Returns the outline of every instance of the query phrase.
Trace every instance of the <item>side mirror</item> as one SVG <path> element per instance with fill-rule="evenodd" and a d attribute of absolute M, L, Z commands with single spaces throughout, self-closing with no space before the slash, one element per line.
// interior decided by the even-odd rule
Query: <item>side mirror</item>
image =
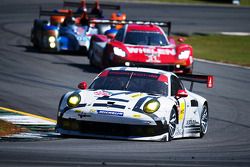
<path fill-rule="evenodd" d="M 186 40 L 184 38 L 180 37 L 178 38 L 178 42 L 182 43 Z"/>
<path fill-rule="evenodd" d="M 88 87 L 87 82 L 83 81 L 84 82 L 79 83 L 78 88 L 83 90 L 87 89 L 87 85 Z"/>
<path fill-rule="evenodd" d="M 186 90 L 178 90 L 177 94 L 176 95 L 177 98 L 187 97 L 188 96 L 188 92 L 187 94 Z"/>

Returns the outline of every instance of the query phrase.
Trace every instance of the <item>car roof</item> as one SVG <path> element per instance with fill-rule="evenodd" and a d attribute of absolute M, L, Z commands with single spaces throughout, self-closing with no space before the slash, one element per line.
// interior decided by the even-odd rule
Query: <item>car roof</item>
<path fill-rule="evenodd" d="M 127 32 L 136 31 L 145 31 L 149 32 L 147 31 L 154 32 L 158 32 L 162 34 L 163 32 L 161 28 L 159 26 L 155 25 L 142 25 L 134 24 L 131 24 L 127 25 Z"/>
<path fill-rule="evenodd" d="M 130 71 L 139 72 L 143 72 L 155 74 L 162 74 L 168 77 L 168 79 L 171 75 L 175 75 L 174 73 L 162 70 L 150 68 L 138 67 L 129 67 L 123 66 L 125 67 L 121 66 L 123 67 L 111 67 L 104 70 L 105 72 L 105 70 L 120 71 Z"/>

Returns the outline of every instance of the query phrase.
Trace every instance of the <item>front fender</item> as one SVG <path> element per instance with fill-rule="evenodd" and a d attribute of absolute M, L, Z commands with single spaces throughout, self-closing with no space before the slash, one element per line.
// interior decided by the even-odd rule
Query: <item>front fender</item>
<path fill-rule="evenodd" d="M 176 105 L 175 101 L 169 98 L 163 97 L 162 97 L 158 99 L 161 105 L 157 112 L 154 114 L 157 114 L 158 117 L 165 119 L 165 122 L 166 120 L 168 124 L 169 123 L 170 115 L 170 113 L 173 107 L 176 107 Z"/>

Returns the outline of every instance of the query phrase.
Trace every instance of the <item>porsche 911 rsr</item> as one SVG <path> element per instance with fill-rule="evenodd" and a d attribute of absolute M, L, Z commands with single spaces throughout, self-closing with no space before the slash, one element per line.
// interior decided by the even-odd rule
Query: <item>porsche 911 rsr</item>
<path fill-rule="evenodd" d="M 206 134 L 208 126 L 208 103 L 206 99 L 186 89 L 179 78 L 173 73 L 160 70 L 134 67 L 114 67 L 106 69 L 97 76 L 87 89 L 87 82 L 82 82 L 77 86 L 81 89 L 66 93 L 60 100 L 58 113 L 56 131 L 64 135 L 95 137 L 118 139 L 140 140 L 167 141 L 177 138 L 190 137 L 201 137 Z M 201 75 L 186 75 L 181 78 L 196 82 L 207 83 L 210 88 L 213 84 L 213 77 Z"/>
<path fill-rule="evenodd" d="M 173 38 L 169 37 L 171 22 L 153 22 L 127 21 L 125 22 L 120 22 L 126 24 L 123 28 L 118 31 L 114 39 L 111 39 L 106 36 L 98 34 L 92 36 L 89 53 L 88 56 L 91 64 L 101 67 L 118 66 L 137 66 L 159 68 L 165 70 L 172 71 L 176 73 L 192 73 L 193 65 L 193 50 L 191 46 L 187 44 L 181 43 L 177 44 Z M 168 35 L 164 33 L 163 29 L 159 26 L 168 27 Z M 119 25 L 119 22 L 115 23 Z"/>

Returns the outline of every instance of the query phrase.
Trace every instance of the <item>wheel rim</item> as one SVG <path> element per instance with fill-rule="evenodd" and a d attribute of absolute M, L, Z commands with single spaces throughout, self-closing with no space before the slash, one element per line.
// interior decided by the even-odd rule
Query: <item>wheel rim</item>
<path fill-rule="evenodd" d="M 173 138 L 174 134 L 176 127 L 177 120 L 176 113 L 174 109 L 172 109 L 169 122 L 169 134 L 171 138 L 172 136 Z"/>
<path fill-rule="evenodd" d="M 201 117 L 201 131 L 204 135 L 207 131 L 208 123 L 208 110 L 206 106 L 204 106 L 203 109 Z"/>

